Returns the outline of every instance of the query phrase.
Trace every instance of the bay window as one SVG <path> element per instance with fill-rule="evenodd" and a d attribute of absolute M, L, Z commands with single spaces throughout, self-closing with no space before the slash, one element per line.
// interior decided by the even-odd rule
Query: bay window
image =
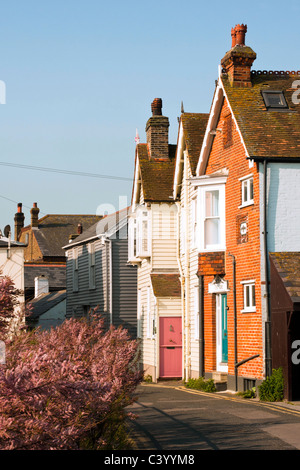
<path fill-rule="evenodd" d="M 200 185 L 198 191 L 198 207 L 197 209 L 199 222 L 198 241 L 198 247 L 200 251 L 208 251 L 225 250 L 225 184 L 212 184 L 208 185 Z"/>
<path fill-rule="evenodd" d="M 128 244 L 129 262 L 137 262 L 141 260 L 141 258 L 149 257 L 151 253 L 151 224 L 150 219 L 151 213 L 149 209 L 143 206 L 139 206 L 135 213 L 129 218 L 128 240 Z"/>

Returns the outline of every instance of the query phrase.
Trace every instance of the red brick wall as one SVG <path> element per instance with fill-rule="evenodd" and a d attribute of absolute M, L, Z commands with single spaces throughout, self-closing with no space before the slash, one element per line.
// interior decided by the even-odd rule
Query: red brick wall
<path fill-rule="evenodd" d="M 233 119 L 232 136 L 232 145 L 224 147 L 224 139 L 222 133 L 217 133 L 214 140 L 207 168 L 206 174 L 210 174 L 224 168 L 229 170 L 226 186 L 226 229 L 225 278 L 229 283 L 229 291 L 227 296 L 228 308 L 228 373 L 234 376 L 234 322 L 233 283 L 233 267 L 232 258 L 228 253 L 234 255 L 236 259 L 236 290 L 238 335 L 237 341 L 238 345 L 238 362 L 255 354 L 260 354 L 260 357 L 245 364 L 239 368 L 239 376 L 263 378 L 263 354 L 261 308 L 260 244 L 259 213 L 259 178 L 258 169 L 255 164 L 250 168 L 240 136 Z M 214 278 L 210 275 L 204 275 L 205 339 L 205 368 L 207 372 L 215 370 L 215 353 L 216 349 L 215 336 L 215 295 L 208 293 L 208 285 Z M 240 281 L 255 279 L 256 313 L 242 313 L 243 307 L 243 286 Z M 238 179 L 253 173 L 254 199 L 254 205 L 241 208 L 241 183 Z M 238 236 L 237 224 L 242 220 L 246 220 L 248 224 L 248 232 L 246 237 L 241 241 Z M 217 127 L 223 129 L 224 119 L 231 112 L 225 99 Z M 199 267 L 205 272 L 204 260 L 203 255 L 199 254 Z M 207 264 L 207 274 L 211 274 L 211 261 L 209 255 L 206 260 Z"/>

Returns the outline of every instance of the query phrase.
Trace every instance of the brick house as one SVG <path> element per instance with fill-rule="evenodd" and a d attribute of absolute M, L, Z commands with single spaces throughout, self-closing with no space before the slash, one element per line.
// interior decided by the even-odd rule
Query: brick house
<path fill-rule="evenodd" d="M 191 184 L 191 179 L 196 176 L 196 170 L 199 157 L 208 119 L 208 114 L 182 112 L 180 117 L 178 134 L 173 189 L 173 196 L 178 208 L 178 230 L 179 238 L 177 258 L 180 269 L 182 321 L 183 329 L 183 374 L 184 378 L 203 376 L 203 363 L 201 364 L 202 355 L 200 351 L 204 344 L 203 332 L 200 325 L 199 308 L 199 281 L 197 273 L 198 269 L 198 251 L 193 234 L 197 223 L 196 215 L 197 203 L 197 190 Z"/>
<path fill-rule="evenodd" d="M 19 203 L 17 209 L 14 220 L 15 224 L 15 231 L 14 236 L 15 240 L 25 244 L 24 255 L 24 281 L 25 301 L 26 303 L 34 298 L 35 294 L 35 278 L 47 278 L 49 291 L 50 292 L 58 291 L 66 289 L 66 262 L 65 251 L 61 248 L 70 241 L 69 240 L 77 236 L 84 230 L 101 220 L 102 216 L 91 215 L 55 214 L 49 214 L 39 218 L 39 209 L 34 202 L 31 212 L 31 220 L 29 225 L 24 225 L 25 217 L 22 211 L 22 203 Z"/>
<path fill-rule="evenodd" d="M 246 25 L 237 25 L 232 31 L 232 46 L 222 59 L 215 91 L 195 177 L 190 181 L 197 192 L 197 223 L 196 236 L 199 255 L 198 264 L 198 275 L 202 286 L 199 301 L 204 328 L 205 347 L 204 352 L 204 364 L 205 376 L 214 378 L 221 372 L 228 388 L 234 390 L 244 390 L 258 384 L 272 372 L 272 354 L 277 346 L 271 336 L 271 326 L 272 320 L 270 298 L 269 252 L 299 252 L 300 209 L 299 204 L 300 151 L 300 110 L 294 99 L 295 93 L 294 81 L 299 77 L 299 72 L 254 71 L 250 70 L 257 54 L 245 44 Z"/>

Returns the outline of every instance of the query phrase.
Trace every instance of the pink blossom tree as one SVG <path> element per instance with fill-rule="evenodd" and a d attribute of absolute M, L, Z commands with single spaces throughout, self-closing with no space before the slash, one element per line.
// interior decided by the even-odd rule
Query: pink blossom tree
<path fill-rule="evenodd" d="M 16 311 L 18 306 L 23 312 L 23 306 L 19 306 L 19 297 L 21 293 L 15 286 L 13 281 L 7 276 L 1 276 L 0 279 L 0 339 L 3 340 L 6 338 L 11 327 L 11 324 L 21 313 Z"/>
<path fill-rule="evenodd" d="M 142 377 L 138 367 L 138 343 L 130 338 L 126 329 L 111 327 L 108 332 L 103 329 L 103 321 L 95 314 L 88 320 L 69 319 L 57 328 L 46 331 L 38 330 L 22 332 L 6 344 L 6 364 L 0 367 L 0 449 L 60 450 L 93 449 L 117 449 L 126 447 L 125 419 L 131 414 L 126 412 L 126 407 L 134 401 L 136 388 Z"/>

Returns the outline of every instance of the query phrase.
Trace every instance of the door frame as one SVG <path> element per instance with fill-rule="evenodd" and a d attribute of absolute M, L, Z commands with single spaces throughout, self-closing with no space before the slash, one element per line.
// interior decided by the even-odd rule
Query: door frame
<path fill-rule="evenodd" d="M 180 319 L 181 325 L 181 329 L 182 327 L 182 316 L 180 315 L 159 315 L 158 318 L 158 327 L 159 325 L 158 331 L 157 352 L 157 360 L 158 378 L 167 378 L 167 376 L 161 376 L 161 342 L 160 325 L 161 319 L 169 319 L 173 318 Z M 180 362 L 181 368 L 181 372 L 180 377 L 183 377 L 183 339 L 182 337 L 181 347 L 180 345 L 181 351 L 181 358 Z M 180 376 L 175 376 L 178 377 Z"/>
<path fill-rule="evenodd" d="M 227 296 L 227 292 L 221 292 L 216 294 L 216 367 L 217 371 L 224 372 L 228 373 L 228 357 L 226 363 L 222 361 L 222 296 L 225 295 Z M 226 311 L 227 330 L 228 332 L 228 322 L 227 313 Z M 228 348 L 228 339 L 227 340 L 227 350 Z M 228 333 L 226 337 L 228 338 Z"/>

